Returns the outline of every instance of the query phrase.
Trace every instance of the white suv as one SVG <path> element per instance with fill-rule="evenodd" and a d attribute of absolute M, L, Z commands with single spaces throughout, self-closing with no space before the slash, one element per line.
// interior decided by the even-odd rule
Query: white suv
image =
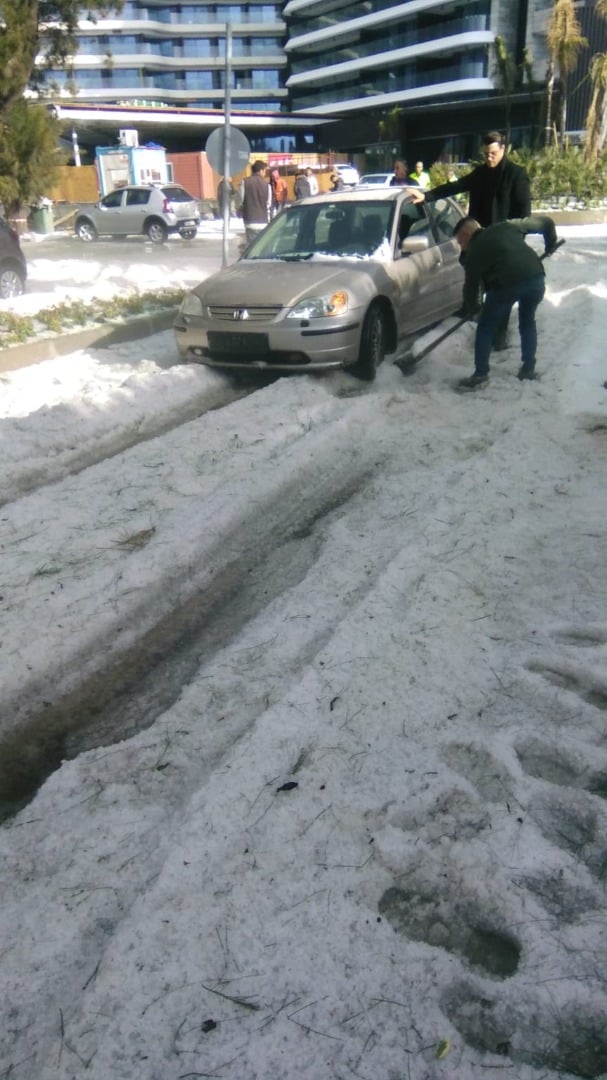
<path fill-rule="evenodd" d="M 85 242 L 91 242 L 101 235 L 122 236 L 144 234 L 154 243 L 166 242 L 168 234 L 177 232 L 187 241 L 195 238 L 200 219 L 200 212 L 197 200 L 181 186 L 167 183 L 160 185 L 128 185 L 110 192 L 94 206 L 81 209 L 77 215 L 74 228 L 77 236 Z"/>

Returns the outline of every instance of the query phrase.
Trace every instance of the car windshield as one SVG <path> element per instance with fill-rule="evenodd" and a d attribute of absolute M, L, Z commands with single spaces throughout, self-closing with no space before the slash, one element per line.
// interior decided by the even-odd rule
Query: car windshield
<path fill-rule="evenodd" d="M 337 257 L 368 258 L 375 253 L 387 249 L 394 203 L 390 202 L 361 201 L 308 203 L 296 204 L 278 214 L 259 238 L 254 241 L 244 256 L 246 260 L 273 259 L 291 261 L 310 259 L 316 256 Z"/>

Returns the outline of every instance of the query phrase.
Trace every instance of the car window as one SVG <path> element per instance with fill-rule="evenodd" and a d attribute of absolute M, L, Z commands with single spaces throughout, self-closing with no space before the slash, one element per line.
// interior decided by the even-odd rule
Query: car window
<path fill-rule="evenodd" d="M 434 244 L 434 238 L 431 228 L 430 223 L 423 204 L 411 204 L 403 205 L 399 218 L 398 235 L 400 243 L 405 239 L 412 236 L 427 236 L 430 244 Z"/>
<path fill-rule="evenodd" d="M 439 241 L 439 243 L 452 238 L 454 228 L 457 222 L 461 217 L 461 213 L 450 199 L 438 199 L 435 203 L 430 206 L 429 211 L 434 216 L 434 225 Z"/>
<path fill-rule="evenodd" d="M 380 203 L 366 202 L 359 204 L 353 203 L 338 205 L 328 204 L 317 220 L 315 238 L 316 250 L 334 254 L 357 255 L 362 256 L 369 255 L 377 249 L 386 237 L 388 231 L 392 207 L 390 203 Z"/>
<path fill-rule="evenodd" d="M 187 202 L 194 201 L 192 196 L 184 189 L 178 186 L 170 186 L 161 188 L 163 195 L 173 202 Z"/>
<path fill-rule="evenodd" d="M 117 189 L 104 197 L 101 201 L 102 205 L 107 208 L 114 208 L 121 205 L 124 193 L 123 189 Z"/>
<path fill-rule="evenodd" d="M 276 217 L 247 253 L 247 258 L 260 259 L 264 258 L 311 257 L 315 254 L 357 256 L 362 257 L 369 256 L 381 245 L 389 231 L 393 207 L 391 203 L 366 201 L 362 203 L 330 203 L 296 205 Z"/>
<path fill-rule="evenodd" d="M 127 191 L 126 200 L 126 204 L 129 206 L 146 205 L 149 200 L 151 192 L 143 188 L 132 188 Z"/>

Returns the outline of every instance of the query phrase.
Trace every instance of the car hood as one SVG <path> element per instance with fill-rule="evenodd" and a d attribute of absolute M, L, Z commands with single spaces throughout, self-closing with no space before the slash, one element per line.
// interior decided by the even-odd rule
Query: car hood
<path fill-rule="evenodd" d="M 387 284 L 388 276 L 381 263 L 368 259 L 339 260 L 318 258 L 312 261 L 290 262 L 279 260 L 242 260 L 207 278 L 194 290 L 207 306 L 220 306 L 234 304 L 241 306 L 264 306 L 268 305 L 293 306 L 301 298 L 343 288 L 352 291 L 364 302 L 367 296 L 375 293 L 379 284 Z"/>

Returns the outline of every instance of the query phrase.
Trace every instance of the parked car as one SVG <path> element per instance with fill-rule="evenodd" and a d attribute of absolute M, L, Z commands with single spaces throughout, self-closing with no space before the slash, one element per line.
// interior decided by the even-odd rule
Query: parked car
<path fill-rule="evenodd" d="M 392 180 L 394 176 L 394 172 L 383 172 L 379 173 L 375 173 L 363 174 L 358 181 L 358 186 L 366 186 L 370 185 L 377 186 L 390 186 Z"/>
<path fill-rule="evenodd" d="M 364 379 L 372 379 L 386 352 L 395 352 L 420 331 L 443 319 L 461 306 L 463 275 L 453 229 L 463 212 L 452 199 L 414 205 L 404 188 L 373 188 L 324 194 L 289 205 L 255 238 L 239 260 L 206 279 L 184 298 L 173 326 L 181 358 L 224 369 L 303 372 L 342 367 Z"/>
<path fill-rule="evenodd" d="M 27 276 L 27 266 L 18 235 L 4 220 L 0 218 L 0 299 L 7 299 L 24 293 Z"/>
<path fill-rule="evenodd" d="M 345 187 L 353 187 L 359 182 L 359 172 L 352 164 L 346 163 L 332 165 L 332 171 L 339 174 L 341 177 Z"/>
<path fill-rule="evenodd" d="M 83 242 L 91 242 L 103 235 L 118 236 L 145 234 L 153 243 L 165 242 L 169 234 L 177 232 L 186 240 L 194 239 L 200 220 L 200 213 L 198 201 L 181 186 L 174 184 L 150 185 L 141 184 L 124 186 L 111 192 L 100 200 L 95 206 L 79 210 L 75 220 L 75 233 Z"/>

